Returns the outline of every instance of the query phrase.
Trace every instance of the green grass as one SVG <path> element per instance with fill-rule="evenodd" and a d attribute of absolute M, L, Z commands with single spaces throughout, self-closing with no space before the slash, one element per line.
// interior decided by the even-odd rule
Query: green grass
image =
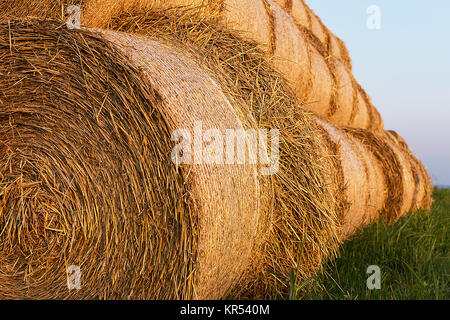
<path fill-rule="evenodd" d="M 313 281 L 301 284 L 291 289 L 291 298 L 300 299 L 394 299 L 450 299 L 449 284 L 450 261 L 449 254 L 450 206 L 450 190 L 435 190 L 434 195 L 435 202 L 431 212 L 417 212 L 401 219 L 394 225 L 388 227 L 382 222 L 372 225 L 355 236 L 342 246 L 339 258 L 329 262 L 324 267 L 323 272 L 316 276 Z M 366 283 L 369 276 L 366 272 L 369 265 L 376 265 L 380 267 L 381 273 L 381 290 L 368 290 Z"/>

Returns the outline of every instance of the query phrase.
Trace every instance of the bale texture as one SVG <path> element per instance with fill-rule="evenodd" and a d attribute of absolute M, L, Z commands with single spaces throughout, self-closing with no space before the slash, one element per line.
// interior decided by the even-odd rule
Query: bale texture
<path fill-rule="evenodd" d="M 232 30 L 245 39 L 255 42 L 267 53 L 276 69 L 283 74 L 300 100 L 303 108 L 309 110 L 326 117 L 338 125 L 342 125 L 373 130 L 379 130 L 383 128 L 382 119 L 366 94 L 356 82 L 346 61 L 331 55 L 327 45 L 317 36 L 320 28 L 328 44 L 328 37 L 329 31 L 325 32 L 322 28 L 322 24 L 309 8 L 312 23 L 309 28 L 302 27 L 296 23 L 293 17 L 287 13 L 285 9 L 272 0 L 247 0 L 203 1 L 194 1 L 190 7 L 186 2 L 176 4 L 179 10 L 185 10 L 188 6 L 197 12 L 197 20 L 201 19 L 211 24 L 217 24 L 228 30 Z M 150 0 L 137 2 L 132 0 L 113 0 L 107 1 L 91 0 L 86 3 L 85 18 L 86 25 L 106 28 L 114 17 L 124 12 L 134 15 L 138 15 L 140 11 L 158 11 L 166 9 L 168 5 L 161 6 L 158 1 Z M 316 50 L 320 56 L 310 57 L 310 51 Z M 312 61 L 319 58 L 323 63 L 319 64 L 315 63 L 313 71 Z M 323 90 L 330 90 L 329 95 L 322 95 Z M 318 88 L 310 91 L 310 87 Z M 316 76 L 324 73 L 323 77 Z M 364 114 L 370 119 L 365 119 Z"/>
<path fill-rule="evenodd" d="M 334 147 L 328 147 L 328 154 L 333 157 L 336 157 L 337 162 L 332 163 L 332 167 L 329 171 L 337 172 L 343 181 L 339 183 L 341 186 L 335 190 L 335 198 L 342 200 L 338 204 L 345 209 L 341 212 L 341 221 L 343 226 L 341 238 L 345 239 L 357 230 L 378 219 L 380 210 L 384 207 L 386 200 L 386 193 L 389 192 L 384 182 L 384 175 L 376 158 L 358 141 L 341 129 L 335 126 L 323 119 L 313 117 L 320 128 L 322 128 L 322 134 L 324 141 L 329 141 L 328 144 L 332 143 Z"/>
<path fill-rule="evenodd" d="M 325 26 L 321 20 L 309 7 L 304 0 L 273 0 L 293 17 L 296 24 L 311 31 L 314 36 L 319 40 L 323 47 L 325 47 L 328 53 L 333 56 L 344 62 L 347 68 L 351 71 L 352 65 L 350 55 L 343 41 L 337 37 Z"/>
<path fill-rule="evenodd" d="M 431 182 L 431 179 L 425 167 L 421 161 L 412 153 L 404 139 L 400 136 L 395 131 L 389 130 L 391 131 L 386 131 L 386 136 L 388 140 L 394 145 L 400 148 L 401 152 L 405 153 L 404 157 L 407 159 L 411 167 L 412 173 L 414 179 L 415 187 L 412 204 L 410 211 L 421 210 L 427 211 L 431 209 L 432 201 L 432 193 L 434 188 Z"/>

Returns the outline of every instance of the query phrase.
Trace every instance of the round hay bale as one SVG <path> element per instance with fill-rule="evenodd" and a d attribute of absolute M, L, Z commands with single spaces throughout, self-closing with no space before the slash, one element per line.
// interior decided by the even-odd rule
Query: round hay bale
<path fill-rule="evenodd" d="M 324 115 L 327 114 L 330 108 L 330 102 L 334 94 L 333 85 L 334 78 L 329 69 L 326 62 L 322 58 L 319 52 L 311 45 L 309 49 L 311 68 L 310 74 L 311 78 L 310 88 L 306 97 L 306 102 L 302 107 L 309 110 L 314 108 L 318 114 Z"/>
<path fill-rule="evenodd" d="M 323 130 L 322 134 L 324 142 L 328 139 L 334 143 L 336 147 L 329 147 L 324 153 L 335 156 L 338 162 L 332 163 L 330 171 L 339 172 L 345 182 L 345 187 L 339 187 L 335 188 L 337 202 L 343 210 L 335 209 L 340 213 L 341 221 L 343 225 L 342 238 L 344 240 L 366 225 L 379 219 L 380 212 L 387 223 L 392 223 L 402 216 L 416 209 L 429 210 L 430 206 L 432 188 L 427 174 L 419 160 L 413 156 L 403 139 L 394 132 L 375 134 L 361 129 L 347 128 L 340 129 L 325 120 L 316 116 L 311 116 Z M 337 186 L 341 184 L 335 178 L 332 183 Z M 338 199 L 341 193 L 344 199 Z"/>
<path fill-rule="evenodd" d="M 311 28 L 312 33 L 320 40 L 320 42 L 326 46 L 328 41 L 328 36 L 325 30 L 324 29 L 322 24 L 320 20 L 317 16 L 312 10 L 307 10 L 309 11 Z"/>
<path fill-rule="evenodd" d="M 413 171 L 414 167 L 412 161 L 407 153 L 402 149 L 393 141 L 389 139 L 389 135 L 383 134 L 383 139 L 390 147 L 394 152 L 398 158 L 400 166 L 402 177 L 403 198 L 402 205 L 399 212 L 399 217 L 409 213 L 416 204 L 414 203 L 416 200 L 414 196 L 419 185 L 420 180 L 416 179 L 419 177 L 414 177 Z"/>
<path fill-rule="evenodd" d="M 308 50 L 308 45 L 304 42 L 306 41 L 302 36 L 301 32 L 295 25 L 292 18 L 279 6 L 275 6 L 271 8 L 274 22 L 274 30 L 277 30 L 277 35 L 275 38 L 275 49 L 272 60 L 274 66 L 289 82 L 294 90 L 300 97 L 301 95 L 308 96 L 308 87 L 310 83 L 310 70 Z M 293 52 L 298 54 L 292 55 Z"/>
<path fill-rule="evenodd" d="M 264 51 L 270 52 L 274 52 L 275 48 L 274 23 L 274 19 L 269 10 L 267 4 L 264 0 L 225 0 L 223 3 L 222 17 L 219 23 L 226 29 L 235 31 L 242 35 L 246 39 L 253 41 L 259 45 Z"/>
<path fill-rule="evenodd" d="M 298 108 L 299 103 L 286 82 L 267 60 L 267 56 L 256 43 L 241 40 L 231 32 L 224 32 L 220 27 L 204 23 L 198 23 L 188 15 L 177 15 L 174 11 L 170 15 L 149 11 L 145 15 L 125 13 L 112 20 L 110 24 L 111 29 L 141 34 L 154 39 L 167 39 L 179 42 L 192 50 L 191 54 L 206 65 L 212 77 L 217 78 L 224 93 L 234 101 L 243 101 L 234 105 L 239 107 L 238 113 L 250 113 L 261 128 L 270 129 L 277 128 L 280 132 L 280 170 L 273 180 L 275 196 L 273 207 L 272 224 L 267 225 L 268 238 L 263 239 L 262 248 L 253 255 L 259 262 L 253 263 L 234 293 L 234 297 L 255 297 L 264 298 L 285 297 L 289 290 L 289 275 L 293 272 L 299 272 L 299 279 L 306 274 L 311 274 L 318 270 L 325 259 L 336 252 L 338 240 L 338 221 L 333 203 L 333 194 L 326 182 L 327 177 L 323 163 L 324 156 L 317 151 L 320 141 L 303 111 Z M 302 268 L 298 268 L 302 246 L 304 250 L 302 258 Z"/>
<path fill-rule="evenodd" d="M 217 252 L 207 247 L 212 243 L 225 241 L 222 231 L 211 232 L 203 228 L 205 236 L 201 238 L 208 256 L 199 255 L 199 282 L 193 281 L 176 293 L 188 297 L 213 297 L 232 290 L 232 297 L 284 297 L 289 287 L 289 275 L 296 270 L 300 278 L 315 273 L 325 259 L 334 254 L 338 238 L 339 217 L 344 217 L 344 234 L 348 235 L 377 216 L 379 210 L 392 219 L 398 217 L 408 206 L 408 199 L 398 209 L 397 202 L 398 188 L 404 192 L 405 183 L 399 188 L 398 177 L 390 178 L 389 173 L 404 174 L 411 183 L 410 170 L 416 167 L 426 175 L 426 171 L 420 163 L 395 171 L 398 150 L 388 145 L 385 141 L 362 130 L 354 130 L 351 136 L 329 124 L 316 125 L 314 120 L 309 120 L 297 106 L 317 111 L 316 96 L 322 107 L 318 113 L 331 114 L 344 117 L 336 121 L 376 130 L 383 126 L 379 113 L 372 105 L 367 95 L 357 83 L 341 61 L 327 58 L 333 42 L 330 35 L 325 47 L 313 32 L 297 26 L 306 41 L 308 64 L 310 70 L 292 72 L 293 66 L 302 62 L 303 58 L 294 62 L 289 60 L 289 49 L 303 50 L 302 39 L 295 40 L 299 33 L 292 26 L 292 20 L 277 4 L 263 1 L 264 13 L 259 11 L 269 27 L 274 29 L 265 36 L 253 38 L 256 27 L 235 22 L 237 30 L 226 31 L 220 27 L 223 15 L 232 12 L 221 7 L 212 7 L 210 3 L 196 1 L 187 3 L 180 7 L 181 1 L 169 2 L 145 1 L 140 3 L 115 1 L 108 9 L 97 16 L 96 2 L 89 2 L 92 21 L 115 30 L 140 33 L 156 41 L 149 47 L 144 39 L 137 40 L 133 37 L 113 34 L 114 47 L 131 60 L 131 65 L 147 64 L 144 52 L 163 44 L 171 49 L 163 54 L 175 56 L 187 65 L 197 63 L 202 65 L 196 67 L 205 79 L 211 80 L 223 94 L 222 98 L 232 111 L 231 119 L 244 127 L 280 128 L 281 134 L 280 172 L 273 180 L 257 178 L 256 189 L 261 191 L 257 222 L 250 226 L 251 233 L 265 235 L 253 240 L 244 251 L 251 247 L 248 259 L 237 265 L 217 267 L 214 263 Z M 161 82 L 151 77 L 150 87 L 165 99 L 178 104 L 167 90 L 172 85 L 177 86 L 179 77 L 189 79 L 189 75 L 165 65 L 163 69 L 153 65 L 158 71 L 167 69 L 176 75 Z M 215 185 L 193 187 L 209 200 L 220 197 Z M 165 115 L 173 127 L 182 121 L 192 127 L 193 119 L 186 121 L 172 110 Z M 300 102 L 293 98 L 292 93 L 278 73 L 268 63 L 270 56 L 272 62 L 295 89 Z M 216 226 L 212 209 L 204 216 L 210 215 L 202 226 Z M 344 160 L 339 169 L 339 158 L 346 159 L 348 153 L 358 169 L 350 173 L 351 163 Z M 211 283 L 212 275 L 219 276 L 222 282 L 219 290 Z M 299 79 L 296 86 L 292 85 L 296 78 L 305 74 L 309 77 L 305 83 Z M 191 175 L 195 177 L 220 176 L 212 172 Z M 242 35 L 246 29 L 248 42 L 235 36 L 235 31 Z M 420 198 L 421 194 L 416 187 L 411 201 Z M 157 62 L 163 52 L 157 50 L 156 56 L 149 55 Z M 131 51 L 120 43 L 131 41 Z M 222 262 L 235 259 L 234 255 L 228 255 Z M 345 181 L 350 189 L 344 198 Z M 209 10 L 210 15 L 199 14 L 200 10 Z M 187 10 L 186 6 L 196 6 L 196 10 Z M 366 197 L 362 201 L 361 190 L 365 190 Z M 194 112 L 195 119 L 205 117 Z M 275 30 L 290 31 L 286 35 Z M 253 6 L 256 1 L 249 1 L 248 5 Z M 223 228 L 234 230 L 232 225 Z M 191 90 L 181 87 L 178 91 Z M 270 195 L 273 188 L 275 199 Z M 243 10 L 235 5 L 234 10 Z M 293 177 L 292 172 L 301 172 Z M 307 107 L 313 101 L 314 107 Z"/>
<path fill-rule="evenodd" d="M 383 135 L 377 135 L 371 132 L 359 129 L 349 128 L 345 128 L 346 132 L 353 136 L 356 139 L 370 152 L 375 156 L 378 161 L 378 165 L 382 168 L 385 179 L 386 193 L 386 200 L 381 211 L 384 219 L 387 223 L 391 223 L 397 220 L 403 213 L 406 206 L 405 204 L 409 201 L 409 188 L 404 181 L 405 181 L 405 174 L 408 174 L 404 163 L 400 162 L 405 160 L 399 157 L 398 150 L 393 148 L 386 140 Z"/>
<path fill-rule="evenodd" d="M 311 29 L 311 22 L 310 20 L 308 11 L 304 2 L 300 0 L 293 0 L 291 1 L 284 1 L 284 6 L 288 12 L 292 15 L 295 20 L 297 24 L 301 25 L 309 29 Z M 276 1 L 281 5 L 283 5 L 281 0 Z"/>
<path fill-rule="evenodd" d="M 322 126 L 333 141 L 337 144 L 338 148 L 336 153 L 340 159 L 343 170 L 343 175 L 346 182 L 345 196 L 348 207 L 343 212 L 343 240 L 370 222 L 378 220 L 380 212 L 386 222 L 390 224 L 406 214 L 418 208 L 425 210 L 430 210 L 431 196 L 432 188 L 427 174 L 419 160 L 413 156 L 401 137 L 392 132 L 377 134 L 361 129 L 347 128 L 339 129 L 322 119 L 316 119 L 317 123 Z M 340 170 L 339 166 L 335 166 L 336 170 Z"/>
<path fill-rule="evenodd" d="M 324 59 L 331 44 L 323 46 L 316 36 L 307 31 L 300 29 L 308 40 L 306 43 L 313 49 L 309 49 L 310 65 L 314 65 L 311 58 L 315 51 L 321 56 L 316 59 L 329 62 L 317 67 L 328 71 L 322 74 L 328 74 L 329 80 L 326 84 L 320 83 L 324 79 L 317 77 L 316 81 L 309 79 L 307 87 L 319 89 L 310 91 L 316 92 L 323 86 L 336 88 L 330 94 L 331 107 L 336 109 L 329 109 L 330 101 L 321 102 L 328 114 L 334 115 L 341 124 L 351 123 L 356 127 L 364 127 L 374 131 L 383 127 L 383 123 L 379 113 L 373 106 L 368 96 L 350 74 L 344 63 L 336 59 Z M 361 210 L 353 209 L 355 219 L 360 219 L 353 223 L 353 229 L 360 223 L 367 223 L 378 216 L 378 211 L 383 211 L 385 216 L 389 219 L 396 219 L 406 206 L 398 207 L 398 202 L 402 200 L 398 181 L 402 179 L 397 168 L 398 158 L 392 148 L 386 148 L 386 142 L 379 138 L 370 136 L 374 146 L 369 146 L 364 142 L 350 137 L 358 146 L 353 148 L 363 152 L 356 152 L 362 158 L 361 163 L 365 176 L 370 186 L 365 199 L 367 206 L 371 208 L 370 212 L 365 214 L 365 218 L 361 218 Z M 199 32 L 189 33 L 198 28 L 198 24 L 192 23 L 193 19 L 184 19 L 181 14 L 175 15 L 176 19 L 169 22 L 155 17 L 166 13 L 152 10 L 145 12 L 132 11 L 115 16 L 111 21 L 110 26 L 114 29 L 130 32 L 139 32 L 149 36 L 157 36 L 162 25 L 176 25 L 176 28 L 165 27 L 164 37 L 170 36 L 205 52 L 213 52 L 217 54 L 214 46 L 210 47 L 207 39 L 217 39 L 204 29 L 216 30 L 217 21 L 205 19 L 201 21 L 202 27 Z M 269 8 L 263 0 L 256 11 L 260 13 L 256 20 L 262 20 L 261 26 L 268 25 L 268 30 L 274 29 L 271 34 L 267 33 L 262 39 L 249 38 L 248 34 L 252 33 L 257 27 L 240 23 L 237 5 L 229 7 L 225 12 L 231 19 L 235 18 L 234 27 L 227 27 L 251 40 L 265 50 L 277 52 L 277 28 L 286 28 L 281 24 L 277 24 L 276 16 L 283 16 L 276 3 L 268 2 Z M 223 56 L 219 59 L 225 66 L 230 57 L 243 57 L 242 52 L 227 57 Z M 308 109 L 308 101 L 304 102 L 306 96 L 297 90 L 297 96 L 302 102 L 304 108 Z M 246 6 L 255 6 L 256 1 L 248 1 Z M 358 186 L 360 182 L 350 179 L 351 183 Z M 185 20 L 191 21 L 191 25 L 182 25 Z M 260 75 L 252 74 L 251 78 L 259 79 Z M 317 71 L 310 71 L 310 75 L 321 73 Z M 233 68 L 231 74 L 235 75 L 237 68 Z M 283 21 L 289 24 L 289 19 L 284 17 Z M 362 136 L 368 136 L 368 132 L 363 131 Z M 225 39 L 221 45 L 227 47 Z M 337 39 L 338 44 L 342 47 L 342 42 Z M 373 166 L 374 162 L 378 162 L 378 167 Z M 354 192 L 353 197 L 360 199 Z M 316 95 L 322 97 L 327 93 Z M 250 98 L 250 106 L 254 103 Z M 293 30 L 289 35 L 296 34 Z M 393 178 L 388 175 L 394 173 Z M 280 248 L 273 251 L 280 252 Z M 296 78 L 291 75 L 289 79 Z M 235 96 L 241 95 L 237 92 Z"/>
<path fill-rule="evenodd" d="M 59 27 L 59 23 L 35 20 L 5 22 L 0 24 L 0 50 L 2 58 L 0 66 L 0 132 L 2 152 L 0 161 L 1 229 L 0 297 L 4 298 L 167 299 L 191 298 L 216 299 L 223 297 L 237 282 L 248 263 L 258 227 L 260 212 L 260 193 L 255 165 L 212 166 L 204 164 L 193 166 L 176 166 L 171 159 L 171 133 L 177 129 L 191 129 L 196 121 L 202 121 L 205 128 L 226 129 L 243 128 L 231 105 L 212 78 L 191 59 L 154 41 L 110 32 L 107 41 L 99 34 L 83 31 L 71 31 Z M 82 289 L 69 291 L 67 287 L 66 268 L 71 265 L 79 266 L 82 276 Z"/>
<path fill-rule="evenodd" d="M 361 143 L 343 130 L 336 127 L 323 119 L 312 117 L 323 130 L 325 138 L 333 142 L 336 146 L 335 150 L 329 149 L 328 154 L 333 155 L 339 161 L 333 165 L 336 172 L 343 172 L 340 174 L 343 178 L 345 187 L 340 187 L 335 190 L 337 199 L 342 198 L 339 205 L 343 208 L 341 215 L 341 222 L 343 226 L 341 236 L 343 240 L 355 233 L 355 231 L 376 220 L 380 217 L 378 213 L 384 205 L 386 190 L 384 179 L 381 169 L 374 156 L 369 153 Z"/>
<path fill-rule="evenodd" d="M 329 54 L 343 61 L 348 69 L 352 70 L 351 60 L 344 43 L 330 32 L 324 25 L 320 19 L 308 6 L 303 0 L 272 0 L 280 6 L 293 17 L 296 24 L 311 31 L 311 32 L 316 38 L 320 40 L 321 45 L 328 49 Z"/>
<path fill-rule="evenodd" d="M 415 184 L 415 189 L 413 197 L 412 206 L 410 211 L 418 210 L 422 210 L 426 211 L 431 209 L 433 185 L 432 186 L 431 180 L 427 171 L 421 161 L 413 155 L 407 144 L 404 139 L 400 136 L 394 131 L 391 130 L 386 132 L 387 137 L 395 144 L 405 153 L 408 158 L 408 162 L 411 166 L 412 174 L 414 178 Z"/>
<path fill-rule="evenodd" d="M 368 104 L 364 103 L 364 98 L 360 91 L 357 92 L 356 101 L 354 102 L 357 106 L 354 109 L 351 118 L 353 118 L 353 123 L 363 124 L 363 127 L 370 127 L 370 112 L 368 108 Z"/>
<path fill-rule="evenodd" d="M 334 89 L 334 94 L 330 104 L 330 109 L 328 110 L 327 117 L 329 119 L 338 126 L 344 126 L 349 124 L 354 107 L 354 95 L 355 95 L 353 79 L 341 61 L 336 59 L 330 58 L 334 60 L 329 62 L 332 66 L 332 71 L 335 81 L 333 91 Z"/>

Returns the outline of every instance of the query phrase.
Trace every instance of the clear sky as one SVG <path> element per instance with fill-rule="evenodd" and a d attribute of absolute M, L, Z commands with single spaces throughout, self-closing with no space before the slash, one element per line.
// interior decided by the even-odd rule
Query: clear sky
<path fill-rule="evenodd" d="M 329 29 L 346 42 L 350 53 L 356 78 L 366 90 L 384 119 L 386 129 L 393 129 L 405 138 L 411 149 L 424 163 L 431 175 L 433 183 L 443 185 L 450 185 L 450 0 L 432 0 L 428 1 L 408 0 L 307 0 L 307 2 Z M 369 29 L 367 22 L 369 18 L 373 28 L 375 21 L 374 11 L 367 12 L 368 8 L 374 5 L 378 6 L 380 14 L 380 29 Z"/>

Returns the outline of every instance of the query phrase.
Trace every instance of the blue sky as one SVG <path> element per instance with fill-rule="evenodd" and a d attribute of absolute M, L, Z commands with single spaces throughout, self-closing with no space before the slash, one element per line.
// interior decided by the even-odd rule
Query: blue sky
<path fill-rule="evenodd" d="M 422 160 L 429 171 L 435 184 L 450 185 L 450 0 L 432 0 L 428 1 L 408 0 L 306 0 L 310 6 L 329 28 L 347 44 L 353 63 L 355 76 L 370 95 L 375 105 L 383 116 L 386 129 L 393 129 L 405 138 L 413 152 Z M 381 29 L 368 29 L 367 21 L 371 15 L 366 12 L 371 5 L 378 6 L 381 14 L 380 25 Z"/>

